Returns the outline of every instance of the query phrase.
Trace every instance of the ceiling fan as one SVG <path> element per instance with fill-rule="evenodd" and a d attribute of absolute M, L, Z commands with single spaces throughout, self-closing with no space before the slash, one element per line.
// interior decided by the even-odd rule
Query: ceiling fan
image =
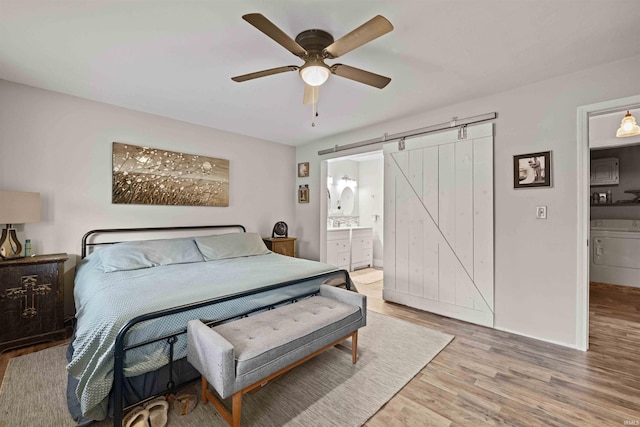
<path fill-rule="evenodd" d="M 308 104 L 317 103 L 318 89 L 332 74 L 382 89 L 390 82 L 390 78 L 367 71 L 339 63 L 328 66 L 324 59 L 335 59 L 393 30 L 392 24 L 382 16 L 378 15 L 342 37 L 335 41 L 332 35 L 325 31 L 317 29 L 304 30 L 296 36 L 295 41 L 260 13 L 244 14 L 243 19 L 298 57 L 305 61 L 302 66 L 291 65 L 269 69 L 234 77 L 233 81 L 240 82 L 285 72 L 299 70 L 300 75 L 305 84 L 303 103 Z"/>

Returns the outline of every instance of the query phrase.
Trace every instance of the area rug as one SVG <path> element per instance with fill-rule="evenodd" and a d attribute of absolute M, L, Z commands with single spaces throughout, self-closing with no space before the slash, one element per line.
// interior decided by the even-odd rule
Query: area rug
<path fill-rule="evenodd" d="M 333 348 L 273 381 L 257 393 L 244 395 L 242 411 L 242 426 L 361 426 L 385 404 L 452 340 L 453 336 L 435 331 L 397 319 L 369 311 L 366 327 L 360 329 L 358 343 L 359 357 L 356 365 L 351 364 L 350 341 L 345 345 Z M 10 360 L 0 391 L 0 427 L 39 426 L 72 427 L 74 423 L 67 411 L 65 396 L 66 379 L 64 346 L 59 346 Z M 199 404 L 192 413 L 180 416 L 170 411 L 168 427 L 199 427 L 203 426 L 226 427 L 227 425 L 210 404 Z M 101 427 L 112 425 L 107 420 L 93 425 Z"/>
<path fill-rule="evenodd" d="M 360 273 L 354 272 L 350 273 L 352 280 L 358 284 L 362 284 L 366 285 L 383 280 L 383 270 L 367 269 L 368 271 Z"/>

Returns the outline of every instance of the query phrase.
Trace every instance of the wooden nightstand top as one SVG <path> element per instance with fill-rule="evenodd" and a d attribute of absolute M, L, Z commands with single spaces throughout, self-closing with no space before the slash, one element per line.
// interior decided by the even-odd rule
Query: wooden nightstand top
<path fill-rule="evenodd" d="M 292 237 L 280 238 L 266 238 L 262 238 L 267 248 L 273 252 L 288 256 L 295 257 L 296 253 L 295 247 L 296 245 L 296 238 Z"/>
<path fill-rule="evenodd" d="M 294 237 L 280 237 L 276 238 L 266 237 L 261 238 L 265 241 L 276 242 L 283 242 L 290 241 L 294 241 L 297 239 Z"/>
<path fill-rule="evenodd" d="M 58 253 L 60 254 L 55 254 L 37 255 L 29 257 L 16 258 L 12 259 L 0 260 L 0 266 L 17 266 L 24 265 L 45 263 L 66 261 L 68 259 L 68 255 L 65 253 Z"/>

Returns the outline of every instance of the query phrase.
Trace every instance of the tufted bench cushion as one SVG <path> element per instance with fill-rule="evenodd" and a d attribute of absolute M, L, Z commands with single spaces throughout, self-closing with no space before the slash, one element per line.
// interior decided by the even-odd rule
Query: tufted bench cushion
<path fill-rule="evenodd" d="M 326 336 L 338 332 L 339 336 L 344 336 L 347 330 L 362 319 L 358 307 L 342 303 L 328 297 L 316 296 L 296 303 L 287 305 L 271 311 L 215 327 L 212 329 L 230 342 L 234 348 L 236 364 L 236 382 L 245 383 L 244 377 L 252 377 L 259 371 L 269 371 L 269 365 L 276 363 L 285 366 L 295 361 L 289 356 L 297 350 L 312 347 Z"/>
<path fill-rule="evenodd" d="M 266 378 L 280 371 L 290 369 L 298 362 L 353 335 L 353 364 L 355 362 L 357 329 L 366 324 L 366 296 L 330 286 L 321 285 L 320 295 L 245 318 L 210 328 L 197 319 L 188 323 L 188 360 L 203 376 L 203 393 L 205 383 L 211 384 L 222 399 L 234 395 L 234 400 L 248 389 L 260 384 Z M 230 424 L 239 425 L 239 414 L 237 414 L 238 424 L 225 417 Z"/>

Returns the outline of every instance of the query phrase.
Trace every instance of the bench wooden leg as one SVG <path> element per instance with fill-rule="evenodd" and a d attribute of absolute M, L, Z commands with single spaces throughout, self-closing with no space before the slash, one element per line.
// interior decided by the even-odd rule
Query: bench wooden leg
<path fill-rule="evenodd" d="M 232 427 L 240 427 L 241 415 L 241 410 L 243 393 L 244 392 L 240 391 L 233 394 L 232 399 Z"/>
<path fill-rule="evenodd" d="M 206 404 L 207 401 L 211 403 L 217 411 L 223 418 L 228 424 L 234 427 L 239 427 L 240 423 L 240 418 L 238 414 L 237 423 L 235 425 L 235 414 L 232 415 L 225 407 L 219 399 L 209 390 L 208 385 L 206 378 L 202 375 L 202 396 L 203 404 Z M 232 409 L 235 413 L 236 397 L 234 394 L 233 399 L 233 404 Z M 240 406 L 241 404 L 241 399 L 242 395 L 240 392 Z"/>
<path fill-rule="evenodd" d="M 352 338 L 352 363 L 356 365 L 357 359 L 357 344 L 358 334 L 358 330 L 357 330 L 353 333 Z"/>

